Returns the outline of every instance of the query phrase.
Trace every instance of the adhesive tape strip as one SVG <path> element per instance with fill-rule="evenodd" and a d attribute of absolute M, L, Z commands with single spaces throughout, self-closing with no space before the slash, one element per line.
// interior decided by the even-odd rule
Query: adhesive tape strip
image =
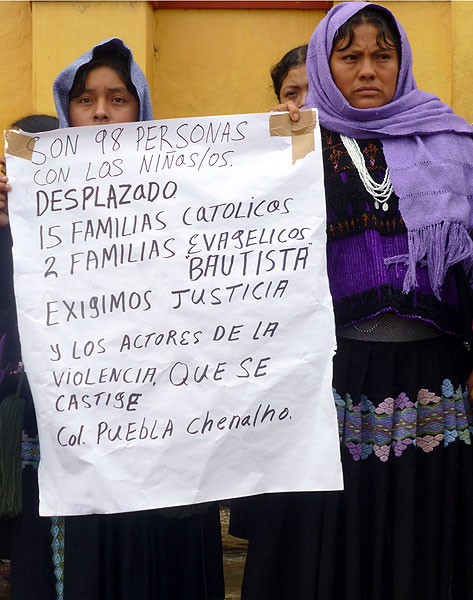
<path fill-rule="evenodd" d="M 35 143 L 35 138 L 13 130 L 9 130 L 5 132 L 5 138 L 7 145 L 5 152 L 13 156 L 31 161 Z"/>
<path fill-rule="evenodd" d="M 314 135 L 314 131 L 316 124 L 316 112 L 312 109 L 304 109 L 299 112 L 299 120 L 295 122 L 291 120 L 289 113 L 271 114 L 269 120 L 270 136 L 292 136 L 292 162 L 293 164 L 298 160 L 305 157 L 308 153 L 315 150 Z"/>

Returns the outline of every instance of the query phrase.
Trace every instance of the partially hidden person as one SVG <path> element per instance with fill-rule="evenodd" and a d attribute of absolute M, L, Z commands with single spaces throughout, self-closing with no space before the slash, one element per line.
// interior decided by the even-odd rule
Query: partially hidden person
<path fill-rule="evenodd" d="M 275 94 L 281 104 L 291 101 L 297 108 L 301 108 L 304 104 L 306 95 L 308 90 L 308 84 L 306 68 L 306 61 L 308 45 L 305 45 L 294 48 L 289 51 L 272 67 L 270 72 Z"/>
<path fill-rule="evenodd" d="M 30 544 L 39 555 L 43 550 L 47 555 L 50 550 L 47 542 L 50 526 L 49 519 L 40 520 L 38 513 L 37 463 L 34 459 L 34 452 L 37 445 L 37 429 L 31 393 L 25 380 L 21 394 L 23 402 L 17 418 L 21 419 L 20 430 L 14 433 L 18 438 L 12 445 L 3 443 L 5 422 L 0 418 L 0 557 L 11 559 L 11 528 L 16 529 L 19 523 L 11 518 L 23 510 L 26 519 L 35 524 L 28 527 Z M 13 286 L 12 240 L 9 226 L 0 227 L 0 413 L 4 412 L 4 400 L 8 401 L 12 398 L 17 401 L 16 393 L 24 376 L 18 332 L 16 310 Z M 34 133 L 56 129 L 60 126 L 57 117 L 40 114 L 31 114 L 17 120 L 10 125 L 10 129 Z M 34 573 L 33 578 L 48 577 L 48 572 L 36 572 L 37 563 L 33 560 L 29 565 L 29 574 Z M 4 175 L 5 162 L 3 157 L 1 161 Z M 15 544 L 14 549 L 15 554 L 19 550 Z M 49 578 L 53 578 L 53 573 L 49 572 Z M 18 489 L 12 490 L 16 483 Z M 23 488 L 25 492 L 23 501 Z"/>

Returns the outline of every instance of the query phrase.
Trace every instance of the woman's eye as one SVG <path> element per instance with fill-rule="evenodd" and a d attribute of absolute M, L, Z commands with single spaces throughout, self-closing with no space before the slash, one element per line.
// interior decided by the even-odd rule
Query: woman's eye
<path fill-rule="evenodd" d="M 87 97 L 84 97 L 79 99 L 79 103 L 83 104 L 87 104 L 92 101 L 91 100 L 91 99 Z"/>
<path fill-rule="evenodd" d="M 356 60 L 356 55 L 344 55 L 342 58 L 342 60 L 347 62 L 351 62 L 355 60 Z"/>
<path fill-rule="evenodd" d="M 127 101 L 124 98 L 120 97 L 116 97 L 112 99 L 113 104 L 114 103 L 123 103 Z"/>

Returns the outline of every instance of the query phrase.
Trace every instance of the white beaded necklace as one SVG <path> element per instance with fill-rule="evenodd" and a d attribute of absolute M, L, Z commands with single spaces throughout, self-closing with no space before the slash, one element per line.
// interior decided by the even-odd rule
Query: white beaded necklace
<path fill-rule="evenodd" d="M 358 172 L 361 180 L 366 190 L 374 199 L 374 205 L 377 210 L 381 204 L 383 211 L 388 211 L 388 200 L 393 192 L 393 187 L 389 177 L 389 166 L 386 170 L 385 176 L 382 183 L 378 183 L 373 180 L 369 173 L 362 153 L 355 140 L 341 134 L 341 140 L 344 145 Z"/>

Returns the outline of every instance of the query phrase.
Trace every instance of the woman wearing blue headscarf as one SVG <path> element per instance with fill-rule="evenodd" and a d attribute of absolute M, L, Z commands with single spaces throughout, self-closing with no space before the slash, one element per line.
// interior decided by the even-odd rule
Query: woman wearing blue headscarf
<path fill-rule="evenodd" d="M 219 514 L 217 503 L 110 515 L 94 515 L 47 519 L 38 517 L 37 478 L 27 477 L 23 492 L 23 515 L 12 521 L 12 600 L 31 598 L 40 600 L 223 600 L 224 594 Z M 54 83 L 53 89 L 60 127 L 100 125 L 153 119 L 148 83 L 128 47 L 117 37 L 99 43 L 61 72 Z M 26 439 L 31 463 L 39 461 L 39 448 L 33 407 L 27 403 L 25 419 L 28 430 Z M 9 191 L 5 180 L 0 192 Z"/>
<path fill-rule="evenodd" d="M 470 514 L 473 503 L 472 417 L 466 384 L 472 360 L 463 347 L 464 334 L 471 334 L 471 318 L 465 330 L 460 298 L 467 283 L 465 272 L 473 265 L 473 143 L 471 127 L 435 96 L 417 89 L 412 73 L 412 58 L 408 39 L 401 25 L 385 7 L 363 2 L 349 2 L 336 5 L 316 29 L 309 44 L 307 63 L 309 86 L 305 107 L 317 107 L 321 125 L 327 216 L 327 264 L 337 329 L 337 350 L 334 360 L 333 386 L 338 418 L 345 487 L 343 492 L 265 495 L 243 504 L 243 518 L 235 505 L 235 523 L 249 540 L 242 600 L 456 600 L 473 597 L 473 526 Z"/>

